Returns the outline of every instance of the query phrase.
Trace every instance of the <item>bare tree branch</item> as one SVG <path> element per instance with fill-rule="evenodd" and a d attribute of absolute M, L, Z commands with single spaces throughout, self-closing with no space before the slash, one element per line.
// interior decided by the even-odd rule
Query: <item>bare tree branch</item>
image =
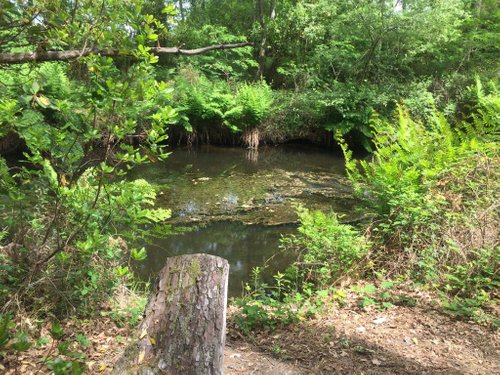
<path fill-rule="evenodd" d="M 0 52 L 0 64 L 18 64 L 30 62 L 57 61 L 66 61 L 75 59 L 92 54 L 114 57 L 115 56 L 130 56 L 132 53 L 128 50 L 126 51 L 115 48 L 109 49 L 78 49 L 63 51 L 42 51 L 19 53 Z M 151 47 L 150 51 L 156 55 L 170 54 L 187 55 L 189 56 L 201 54 L 214 50 L 219 50 L 241 48 L 247 46 L 252 46 L 253 42 L 241 42 L 243 43 L 224 44 L 212 45 L 194 49 L 183 49 L 179 47 Z"/>

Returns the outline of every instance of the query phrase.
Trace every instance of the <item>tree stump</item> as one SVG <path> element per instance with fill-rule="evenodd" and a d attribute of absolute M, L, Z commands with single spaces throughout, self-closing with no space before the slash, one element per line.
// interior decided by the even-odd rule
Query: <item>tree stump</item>
<path fill-rule="evenodd" d="M 225 341 L 226 309 L 229 265 L 226 259 L 205 254 L 195 254 L 169 257 L 156 282 L 154 292 L 149 301 L 145 311 L 145 316 L 138 329 L 135 342 L 127 348 L 115 366 L 112 374 L 167 374 L 171 375 L 182 374 L 223 374 L 223 353 Z"/>

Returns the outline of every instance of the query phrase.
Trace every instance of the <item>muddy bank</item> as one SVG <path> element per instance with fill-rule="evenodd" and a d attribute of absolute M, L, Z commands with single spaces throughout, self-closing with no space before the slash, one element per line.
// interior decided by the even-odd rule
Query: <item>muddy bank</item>
<path fill-rule="evenodd" d="M 237 146 L 245 146 L 245 133 L 233 131 L 223 124 L 211 124 L 198 127 L 189 132 L 180 126 L 171 126 L 168 132 L 170 144 L 180 146 L 196 146 L 205 145 L 228 146 L 232 147 Z M 319 146 L 339 150 L 334 138 L 333 133 L 322 128 L 313 126 L 306 126 L 296 129 L 279 130 L 270 125 L 265 124 L 258 131 L 258 146 L 286 144 L 286 143 L 307 142 Z"/>

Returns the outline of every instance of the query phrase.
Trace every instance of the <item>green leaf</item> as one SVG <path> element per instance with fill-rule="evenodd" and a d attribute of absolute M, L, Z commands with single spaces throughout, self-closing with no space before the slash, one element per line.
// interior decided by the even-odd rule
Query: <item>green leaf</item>
<path fill-rule="evenodd" d="M 51 101 L 45 96 L 41 94 L 37 95 L 35 97 L 36 102 L 43 108 L 47 108 L 51 106 Z"/>
<path fill-rule="evenodd" d="M 81 347 L 83 347 L 87 346 L 91 344 L 91 340 L 90 342 L 85 335 L 81 334 L 77 334 L 75 338 L 77 342 L 78 342 Z"/>
<path fill-rule="evenodd" d="M 24 332 L 21 332 L 16 335 L 14 343 L 11 346 L 14 350 L 19 351 L 26 351 L 30 348 L 32 344 L 29 341 L 28 335 Z"/>
<path fill-rule="evenodd" d="M 4 316 L 0 314 L 0 349 L 2 349 L 7 343 L 9 339 L 10 335 L 10 328 L 12 324 L 12 323 L 11 319 L 6 316 Z"/>
<path fill-rule="evenodd" d="M 394 286 L 394 282 L 388 281 L 384 281 L 380 283 L 380 287 L 385 289 L 389 289 L 393 287 Z"/>
<path fill-rule="evenodd" d="M 68 352 L 70 346 L 70 342 L 60 342 L 57 347 L 58 351 L 61 355 L 65 355 L 69 353 Z"/>
<path fill-rule="evenodd" d="M 44 159 L 43 164 L 43 169 L 47 178 L 48 178 L 50 183 L 53 188 L 57 188 L 58 184 L 58 180 L 56 171 L 54 169 L 50 163 L 48 159 Z"/>
<path fill-rule="evenodd" d="M 50 332 L 51 336 L 55 339 L 58 339 L 62 337 L 65 333 L 65 332 L 61 325 L 57 322 L 53 322 L 51 326 Z"/>
<path fill-rule="evenodd" d="M 368 284 L 363 288 L 362 288 L 360 292 L 362 293 L 369 294 L 375 293 L 377 290 L 376 286 L 372 284 Z"/>
<path fill-rule="evenodd" d="M 114 271 L 116 275 L 122 277 L 127 275 L 128 273 L 129 275 L 129 268 L 127 266 L 123 267 L 121 266 L 119 266 L 115 268 Z"/>
<path fill-rule="evenodd" d="M 40 85 L 37 83 L 39 82 L 33 81 L 31 88 L 31 93 L 34 95 L 36 95 L 40 89 Z"/>
<path fill-rule="evenodd" d="M 145 259 L 146 259 L 147 255 L 146 249 L 144 247 L 138 250 L 136 249 L 135 248 L 131 250 L 131 254 L 132 258 L 133 259 L 137 261 L 141 261 Z"/>

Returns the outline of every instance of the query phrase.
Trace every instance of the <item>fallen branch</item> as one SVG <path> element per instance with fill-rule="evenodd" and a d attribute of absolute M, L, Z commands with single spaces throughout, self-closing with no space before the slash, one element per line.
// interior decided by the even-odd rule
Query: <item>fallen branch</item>
<path fill-rule="evenodd" d="M 116 48 L 106 49 L 84 49 L 86 48 L 63 51 L 43 51 L 16 53 L 10 53 L 4 52 L 0 53 L 0 64 L 18 64 L 30 62 L 59 61 L 67 61 L 77 59 L 92 54 L 111 57 L 124 56 L 132 56 L 132 50 L 121 50 Z M 193 56 L 215 50 L 235 49 L 253 45 L 253 42 L 241 42 L 243 43 L 223 44 L 214 45 L 193 49 L 185 49 L 178 47 L 151 47 L 150 51 L 156 55 L 172 54 Z"/>

